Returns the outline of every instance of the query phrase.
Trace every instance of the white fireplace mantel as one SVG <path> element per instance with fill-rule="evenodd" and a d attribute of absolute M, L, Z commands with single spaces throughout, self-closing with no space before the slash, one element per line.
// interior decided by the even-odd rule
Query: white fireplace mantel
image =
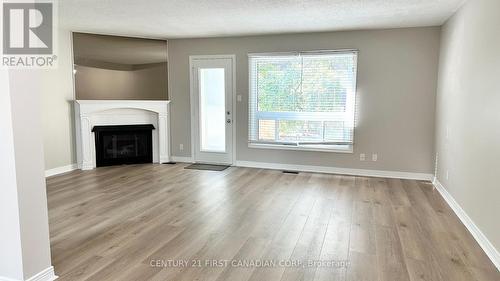
<path fill-rule="evenodd" d="M 76 138 L 78 167 L 83 170 L 88 170 L 96 168 L 95 141 L 95 136 L 91 129 L 95 126 L 112 125 L 125 125 L 152 124 L 155 128 L 152 133 L 153 147 L 153 163 L 165 163 L 170 161 L 170 149 L 169 142 L 170 138 L 169 125 L 169 105 L 170 101 L 130 100 L 75 100 L 75 107 Z"/>

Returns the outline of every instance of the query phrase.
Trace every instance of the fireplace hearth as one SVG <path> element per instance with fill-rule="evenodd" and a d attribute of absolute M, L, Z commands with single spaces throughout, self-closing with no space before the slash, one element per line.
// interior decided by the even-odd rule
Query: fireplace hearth
<path fill-rule="evenodd" d="M 127 164 L 153 163 L 152 132 L 155 128 L 152 124 L 146 124 L 144 125 L 121 125 L 99 126 L 94 126 L 92 130 L 95 135 L 96 167 Z"/>

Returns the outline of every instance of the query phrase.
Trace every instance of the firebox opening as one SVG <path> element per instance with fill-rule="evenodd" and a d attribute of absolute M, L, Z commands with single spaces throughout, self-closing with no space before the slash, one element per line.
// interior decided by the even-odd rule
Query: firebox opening
<path fill-rule="evenodd" d="M 152 131 L 156 128 L 151 124 L 144 125 L 123 125 L 101 126 L 94 126 L 92 130 L 95 135 L 96 159 L 96 167 L 127 164 L 153 163 L 152 146 Z"/>

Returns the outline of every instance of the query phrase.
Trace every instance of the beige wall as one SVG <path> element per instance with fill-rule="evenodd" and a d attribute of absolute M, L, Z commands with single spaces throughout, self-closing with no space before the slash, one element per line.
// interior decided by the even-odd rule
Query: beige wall
<path fill-rule="evenodd" d="M 54 69 L 38 72 L 41 78 L 39 88 L 42 106 L 41 117 L 43 128 L 44 147 L 45 157 L 45 170 L 76 164 L 76 149 L 74 129 L 74 113 L 73 102 L 75 99 L 73 88 L 73 75 L 71 33 L 70 30 L 58 29 L 58 67 Z M 147 99 L 154 99 L 161 94 L 156 93 L 151 96 L 146 95 L 140 98 Z M 105 99 L 105 96 L 95 96 L 90 95 L 82 97 L 83 99 L 100 98 Z M 147 70 L 138 70 L 146 75 L 149 74 Z M 161 99 L 165 99 L 167 93 L 162 93 Z M 127 99 L 127 96 L 123 96 L 119 99 Z M 165 78 L 163 83 L 167 83 Z M 166 84 L 162 89 L 166 89 Z"/>
<path fill-rule="evenodd" d="M 426 173 L 432 173 L 434 169 L 434 119 L 436 86 L 439 50 L 440 27 L 366 31 L 340 32 L 222 38 L 169 40 L 169 59 L 171 111 L 172 153 L 176 156 L 191 156 L 190 147 L 189 55 L 236 54 L 236 90 L 238 95 L 242 95 L 244 101 L 237 103 L 236 112 L 237 160 L 340 167 Z M 355 133 L 354 154 L 346 154 L 294 151 L 251 149 L 247 147 L 248 125 L 248 52 L 266 52 L 355 48 L 359 49 L 358 84 L 358 123 Z M 359 153 L 366 153 L 368 159 L 372 153 L 378 153 L 379 160 L 375 162 L 359 162 Z M 184 151 L 179 150 L 179 143 L 184 145 Z"/>
<path fill-rule="evenodd" d="M 45 169 L 50 169 L 64 166 L 76 163 L 76 157 L 74 131 L 73 104 L 74 96 L 73 91 L 71 41 L 71 33 L 67 30 L 58 30 L 58 68 L 39 72 L 41 79 L 39 92 L 40 92 L 42 105 L 41 116 L 43 131 L 45 162 Z"/>
<path fill-rule="evenodd" d="M 500 191 L 498 177 L 500 153 L 500 86 L 499 82 L 500 66 L 500 57 L 498 53 L 500 49 L 500 18 L 497 13 L 500 9 L 500 0 L 476 0 L 469 2 L 452 18 L 443 26 L 440 61 L 439 82 L 437 101 L 436 132 L 436 148 L 438 156 L 437 178 L 460 205 L 496 248 L 500 250 L 500 224 L 497 217 L 500 212 Z"/>
<path fill-rule="evenodd" d="M 107 99 L 124 100 L 128 99 L 137 100 L 163 100 L 167 99 L 167 63 L 161 63 L 147 66 L 139 69 L 123 70 L 116 70 L 84 66 L 76 66 L 75 85 L 76 99 L 93 100 Z"/>
<path fill-rule="evenodd" d="M 429 173 L 433 173 L 434 157 L 434 107 L 439 47 L 439 27 L 403 29 L 282 35 L 226 38 L 170 40 L 169 53 L 171 63 L 170 67 L 172 126 L 172 150 L 174 156 L 190 156 L 190 120 L 188 55 L 213 54 L 236 54 L 237 94 L 243 95 L 243 102 L 237 104 L 237 159 L 239 160 L 371 169 Z M 355 136 L 354 154 L 320 153 L 310 152 L 248 149 L 247 144 L 247 110 L 248 74 L 247 53 L 299 50 L 336 49 L 339 48 L 359 48 L 358 102 L 358 124 Z M 73 107 L 71 103 L 73 96 L 70 32 L 59 30 L 59 69 L 42 73 L 42 118 L 44 130 L 45 160 L 46 170 L 75 163 Z M 359 162 L 359 153 L 378 153 L 378 162 Z M 184 151 L 179 150 L 180 143 L 184 144 Z"/>

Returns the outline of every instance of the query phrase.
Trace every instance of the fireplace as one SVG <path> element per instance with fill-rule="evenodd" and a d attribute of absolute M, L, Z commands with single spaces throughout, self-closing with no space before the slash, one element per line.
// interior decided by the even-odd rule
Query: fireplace
<path fill-rule="evenodd" d="M 114 126 L 142 124 L 149 124 L 155 127 L 151 130 L 152 140 L 152 163 L 166 163 L 170 161 L 170 147 L 169 142 L 170 138 L 169 129 L 169 101 L 151 100 L 76 100 L 75 105 L 76 147 L 78 168 L 84 170 L 89 170 L 94 169 L 97 165 L 96 137 L 95 136 L 96 132 L 91 130 L 95 127 Z"/>
<path fill-rule="evenodd" d="M 95 135 L 96 167 L 125 164 L 153 163 L 152 131 L 156 128 L 151 124 L 145 125 L 121 125 L 99 126 L 94 126 L 92 130 Z"/>

